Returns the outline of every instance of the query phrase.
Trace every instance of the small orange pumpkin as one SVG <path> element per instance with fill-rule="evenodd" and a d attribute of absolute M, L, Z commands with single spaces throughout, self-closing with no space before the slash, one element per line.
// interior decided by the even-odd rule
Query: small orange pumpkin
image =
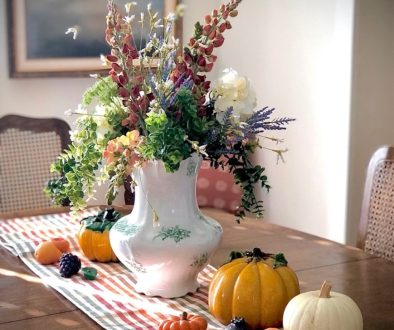
<path fill-rule="evenodd" d="M 159 330 L 168 330 L 172 329 L 183 330 L 206 330 L 208 326 L 206 319 L 201 316 L 188 314 L 184 311 L 181 316 L 171 316 L 169 320 L 165 320 L 159 327 Z"/>
<path fill-rule="evenodd" d="M 89 260 L 94 261 L 104 262 L 118 261 L 118 260 L 111 247 L 109 237 L 109 231 L 115 223 L 121 216 L 121 214 L 113 209 L 107 209 L 100 212 L 96 215 L 87 217 L 81 220 L 81 226 L 77 236 L 80 248 L 84 254 Z"/>

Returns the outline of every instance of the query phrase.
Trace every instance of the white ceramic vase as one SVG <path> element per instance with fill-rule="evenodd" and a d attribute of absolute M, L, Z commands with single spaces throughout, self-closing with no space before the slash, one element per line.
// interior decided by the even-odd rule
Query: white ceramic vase
<path fill-rule="evenodd" d="M 144 167 L 136 169 L 133 173 L 133 177 L 137 185 L 135 189 L 135 203 L 132 212 L 119 220 L 112 228 L 110 232 L 110 241 L 113 250 L 121 262 L 135 274 L 137 280 L 136 291 L 151 296 L 159 296 L 167 298 L 179 297 L 191 292 L 195 292 L 199 286 L 197 279 L 197 275 L 207 264 L 220 242 L 222 234 L 222 228 L 218 222 L 202 214 L 197 206 L 195 185 L 197 174 L 201 164 L 201 159 L 197 155 L 193 156 L 181 162 L 179 170 L 173 173 L 166 172 L 163 163 L 159 161 L 148 162 Z"/>

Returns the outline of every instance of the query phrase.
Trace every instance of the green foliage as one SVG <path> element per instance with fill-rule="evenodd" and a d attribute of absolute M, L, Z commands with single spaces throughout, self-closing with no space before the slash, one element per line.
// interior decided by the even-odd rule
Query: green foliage
<path fill-rule="evenodd" d="M 59 156 L 57 161 L 51 166 L 51 171 L 61 174 L 64 177 L 55 185 L 49 181 L 45 191 L 52 199 L 57 204 L 62 204 L 62 201 L 68 199 L 72 204 L 74 209 L 81 209 L 87 205 L 84 199 L 85 195 L 89 196 L 93 196 L 93 188 L 96 181 L 96 177 L 95 173 L 101 161 L 101 155 L 102 151 L 98 150 L 98 146 L 96 142 L 96 133 L 97 125 L 91 116 L 84 116 L 78 123 L 80 129 L 75 140 L 64 153 Z"/>
<path fill-rule="evenodd" d="M 203 28 L 200 22 L 196 22 L 194 26 L 194 36 L 196 40 L 197 40 L 202 36 Z"/>
<path fill-rule="evenodd" d="M 139 150 L 143 158 L 148 159 L 158 159 L 162 160 L 167 171 L 173 172 L 179 168 L 180 162 L 190 156 L 191 152 L 191 146 L 185 141 L 187 136 L 185 130 L 179 126 L 172 120 L 168 118 L 164 112 L 158 114 L 154 113 L 150 114 L 145 120 L 146 128 L 148 134 L 144 140 L 144 143 L 140 146 Z"/>
<path fill-rule="evenodd" d="M 177 98 L 175 103 L 177 110 L 181 113 L 178 125 L 185 129 L 187 135 L 189 140 L 193 140 L 200 141 L 205 134 L 208 128 L 206 120 L 198 116 L 197 112 L 198 108 L 197 103 L 195 97 L 189 89 L 181 88 L 177 94 Z"/>
<path fill-rule="evenodd" d="M 125 110 L 120 100 L 114 98 L 112 102 L 107 108 L 105 114 L 105 118 L 112 129 L 105 134 L 105 143 L 109 142 L 108 141 L 125 134 L 129 131 L 127 127 L 121 125 L 122 121 L 128 117 L 128 114 Z"/>
<path fill-rule="evenodd" d="M 259 165 L 253 165 L 250 161 L 249 157 L 256 146 L 255 144 L 249 142 L 244 145 L 240 141 L 233 146 L 232 154 L 225 164 L 229 167 L 229 171 L 234 174 L 235 183 L 239 185 L 242 189 L 242 194 L 240 206 L 237 212 L 237 223 L 245 216 L 246 212 L 250 212 L 259 217 L 263 215 L 263 203 L 256 198 L 254 191 L 256 184 L 260 183 L 262 188 L 265 188 L 268 192 L 270 188 L 268 184 L 267 176 L 262 173 L 266 170 Z"/>
<path fill-rule="evenodd" d="M 95 102 L 105 107 L 105 113 L 97 115 L 84 115 L 77 120 L 72 145 L 60 155 L 55 163 L 51 167 L 51 171 L 59 173 L 61 178 L 49 181 L 45 190 L 46 194 L 53 200 L 54 204 L 59 205 L 71 204 L 75 210 L 81 209 L 86 206 L 86 198 L 92 197 L 94 192 L 94 185 L 99 179 L 97 172 L 102 161 L 102 153 L 106 146 L 108 141 L 125 133 L 128 130 L 120 124 L 128 115 L 121 102 L 117 98 L 117 85 L 112 81 L 110 77 L 99 78 L 93 86 L 87 89 L 83 96 L 82 103 L 85 107 Z M 97 132 L 99 128 L 97 122 L 107 123 L 108 129 L 107 133 L 99 140 Z M 113 195 L 117 195 L 115 191 Z"/>
<path fill-rule="evenodd" d="M 70 205 L 70 201 L 69 197 L 64 194 L 63 187 L 67 182 L 67 180 L 64 176 L 60 176 L 59 178 L 50 179 L 47 184 L 47 186 L 44 191 L 45 191 L 47 195 L 51 197 L 56 205 L 64 206 L 68 206 Z"/>
<path fill-rule="evenodd" d="M 99 78 L 94 85 L 88 88 L 84 93 L 82 97 L 82 104 L 86 106 L 90 105 L 95 99 L 99 103 L 105 106 L 106 105 L 108 106 L 112 104 L 112 101 L 115 96 L 117 96 L 117 86 L 112 80 L 110 76 L 103 78 Z"/>
<path fill-rule="evenodd" d="M 119 220 L 122 216 L 121 214 L 112 208 L 109 208 L 102 211 L 101 211 L 96 215 L 86 217 L 81 220 L 81 221 L 85 222 L 86 226 L 86 228 L 91 230 L 94 231 L 103 232 L 106 230 L 110 230 L 117 220 Z"/>

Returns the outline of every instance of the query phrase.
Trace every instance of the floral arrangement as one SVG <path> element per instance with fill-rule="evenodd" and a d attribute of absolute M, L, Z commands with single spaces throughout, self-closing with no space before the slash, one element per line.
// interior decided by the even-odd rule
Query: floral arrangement
<path fill-rule="evenodd" d="M 109 181 L 109 188 L 106 196 L 110 205 L 119 188 L 135 168 L 150 160 L 161 160 L 169 173 L 179 169 L 180 162 L 195 153 L 199 154 L 215 168 L 222 167 L 234 175 L 235 181 L 242 189 L 243 193 L 237 215 L 241 219 L 248 211 L 260 216 L 263 210 L 262 201 L 257 200 L 253 190 L 256 183 L 269 190 L 269 186 L 262 166 L 252 164 L 249 157 L 260 145 L 261 139 L 280 140 L 260 134 L 272 130 L 283 130 L 292 118 L 271 118 L 274 109 L 266 107 L 256 111 L 256 97 L 248 79 L 231 69 L 226 70 L 223 76 L 211 85 L 206 75 L 212 68 L 217 58 L 213 52 L 224 43 L 223 33 L 232 27 L 230 19 L 238 15 L 237 7 L 242 0 L 232 0 L 205 17 L 204 22 L 195 24 L 194 33 L 182 50 L 178 41 L 172 35 L 175 22 L 182 14 L 183 7 L 178 6 L 176 11 L 161 20 L 149 4 L 145 13 L 141 13 L 138 24 L 149 28 L 149 38 L 144 47 L 138 49 L 138 37 L 133 34 L 133 25 L 138 18 L 133 14 L 134 2 L 125 5 L 125 15 L 121 14 L 113 1 L 109 1 L 106 22 L 105 38 L 111 49 L 111 53 L 101 58 L 110 69 L 107 76 L 95 76 L 97 82 L 84 93 L 81 105 L 73 112 L 80 115 L 76 122 L 76 129 L 72 134 L 72 143 L 52 166 L 52 170 L 62 175 L 59 179 L 49 181 L 46 191 L 56 204 L 70 203 L 75 210 L 85 207 L 87 199 L 93 196 L 95 182 Z M 283 150 L 271 149 L 281 157 Z"/>

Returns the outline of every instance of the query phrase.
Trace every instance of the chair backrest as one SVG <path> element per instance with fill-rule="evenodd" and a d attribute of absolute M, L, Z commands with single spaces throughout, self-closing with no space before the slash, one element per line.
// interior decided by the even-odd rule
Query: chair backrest
<path fill-rule="evenodd" d="M 48 180 L 57 176 L 50 172 L 50 164 L 54 162 L 59 154 L 66 148 L 70 142 L 70 138 L 69 134 L 70 128 L 66 122 L 60 119 L 50 118 L 32 118 L 15 115 L 7 115 L 0 118 L 0 213 L 39 208 L 50 207 L 51 203 L 48 197 L 44 194 L 43 190 Z"/>
<path fill-rule="evenodd" d="M 388 146 L 383 146 L 374 153 L 369 164 L 365 186 L 360 222 L 357 246 L 363 249 L 370 254 L 394 261 L 394 147 Z"/>
<path fill-rule="evenodd" d="M 239 205 L 241 197 L 241 190 L 239 186 L 235 184 L 233 175 L 222 169 L 215 169 L 209 166 L 209 161 L 203 161 L 202 165 L 197 178 L 196 188 L 197 200 L 199 206 L 216 208 L 225 210 L 229 212 L 234 213 Z"/>

